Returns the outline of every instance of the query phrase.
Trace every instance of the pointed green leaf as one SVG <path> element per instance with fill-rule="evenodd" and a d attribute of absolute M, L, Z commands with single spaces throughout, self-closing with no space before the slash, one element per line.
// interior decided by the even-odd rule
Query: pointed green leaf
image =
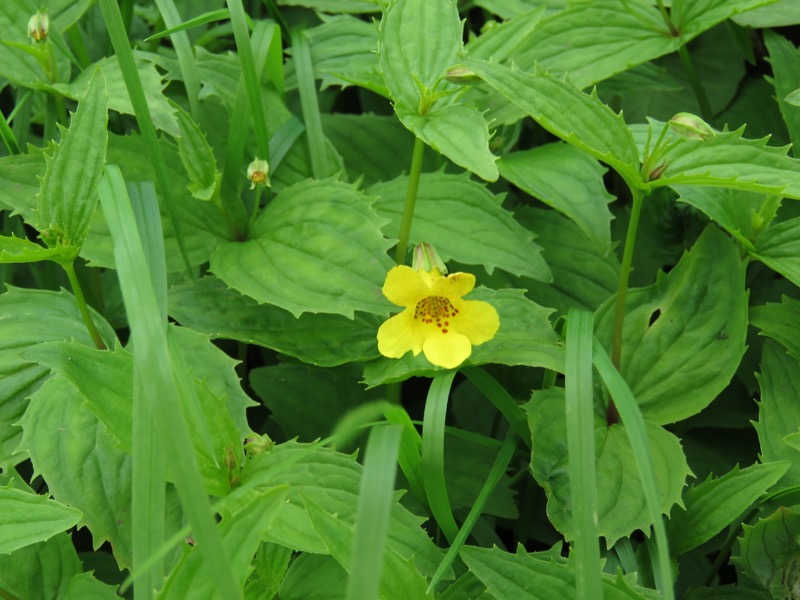
<path fill-rule="evenodd" d="M 790 25 L 794 25 L 800 23 L 800 6 L 793 0 L 778 0 L 778 1 L 759 8 L 733 16 L 733 21 L 744 27 L 749 27 L 754 29 L 759 28 L 778 27 Z"/>
<path fill-rule="evenodd" d="M 595 413 L 594 429 L 596 456 L 597 498 L 598 533 L 607 540 L 609 548 L 619 539 L 638 529 L 648 531 L 652 524 L 636 462 L 627 432 L 621 424 L 608 425 Z M 552 388 L 535 393 L 526 406 L 533 441 L 531 467 L 533 475 L 548 494 L 547 514 L 551 522 L 569 540 L 574 539 L 575 533 L 572 512 L 572 494 L 568 474 L 568 450 L 566 432 L 566 417 L 563 388 Z M 646 431 L 656 480 L 660 513 L 668 515 L 673 505 L 681 502 L 681 494 L 686 478 L 690 472 L 678 438 L 658 425 L 646 421 Z"/>
<path fill-rule="evenodd" d="M 695 245 L 668 275 L 660 274 L 655 284 L 648 287 L 630 290 L 626 300 L 621 365 L 621 372 L 631 389 L 645 418 L 660 424 L 675 422 L 700 412 L 728 385 L 744 352 L 747 326 L 747 296 L 744 279 L 744 267 L 737 248 L 718 228 L 708 227 Z M 609 348 L 613 327 L 615 299 L 611 298 L 598 312 L 596 330 L 598 338 Z"/>
<path fill-rule="evenodd" d="M 682 37 L 686 41 L 739 13 L 744 13 L 749 10 L 774 3 L 776 0 L 727 0 L 723 2 L 716 0 L 674 0 L 672 5 L 671 16 Z"/>
<path fill-rule="evenodd" d="M 800 366 L 795 358 L 791 357 L 778 344 L 767 340 L 763 348 L 759 381 L 761 392 L 759 407 L 758 420 L 755 425 L 760 445 L 760 458 L 762 462 L 789 461 L 791 466 L 780 482 L 784 486 L 800 485 L 800 463 L 797 449 L 788 445 L 784 439 L 797 431 L 800 420 Z"/>
<path fill-rule="evenodd" d="M 63 264 L 71 262 L 76 258 L 78 253 L 77 248 L 71 247 L 59 246 L 52 248 L 48 248 L 24 238 L 17 238 L 12 233 L 12 237 L 0 236 L 0 263 L 30 263 L 48 260 Z"/>
<path fill-rule="evenodd" d="M 632 136 L 622 117 L 600 101 L 594 93 L 590 95 L 581 92 L 570 83 L 541 72 L 533 74 L 495 64 L 468 58 L 463 62 L 487 83 L 514 103 L 550 132 L 607 164 L 619 173 L 629 184 L 638 185 L 641 180 L 639 173 L 639 154 Z"/>
<path fill-rule="evenodd" d="M 39 230 L 43 232 L 54 225 L 63 235 L 63 245 L 81 247 L 88 234 L 91 220 L 98 202 L 97 186 L 106 160 L 107 135 L 107 93 L 103 75 L 95 68 L 87 90 L 74 114 L 68 131 L 64 131 L 61 143 L 55 149 L 53 155 L 46 157 L 47 166 L 38 198 L 38 216 Z"/>
<path fill-rule="evenodd" d="M 791 356 L 800 361 L 800 301 L 784 296 L 781 303 L 769 303 L 765 305 L 752 307 L 750 311 L 750 320 L 753 325 L 761 330 L 761 335 L 767 336 L 781 343 Z"/>
<path fill-rule="evenodd" d="M 77 573 L 73 578 L 72 578 L 66 591 L 60 600 L 83 600 L 89 598 L 93 600 L 115 600 L 119 598 L 116 586 L 109 585 L 100 581 L 90 572 Z"/>
<path fill-rule="evenodd" d="M 800 217 L 798 217 L 773 225 L 758 237 L 755 250 L 752 255 L 763 262 L 772 269 L 784 276 L 796 285 L 800 285 Z"/>
<path fill-rule="evenodd" d="M 182 162 L 190 180 L 189 190 L 196 199 L 206 201 L 212 200 L 219 191 L 221 180 L 221 174 L 218 170 L 216 160 L 213 151 L 200 127 L 185 110 L 176 104 L 172 103 L 173 108 L 175 109 L 180 133 L 178 140 L 178 148 Z"/>
<path fill-rule="evenodd" d="M 501 176 L 511 183 L 567 216 L 589 236 L 601 252 L 607 252 L 610 248 L 610 224 L 612 217 L 607 205 L 615 198 L 607 192 L 603 179 L 606 170 L 584 153 L 567 144 L 558 143 L 539 146 L 534 149 L 509 153 L 498 162 Z"/>
<path fill-rule="evenodd" d="M 685 507 L 672 512 L 668 524 L 668 534 L 671 542 L 670 547 L 673 556 L 680 556 L 706 542 L 739 517 L 765 492 L 780 479 L 790 466 L 789 462 L 772 462 L 764 464 L 755 464 L 740 471 L 737 465 L 733 470 L 718 478 L 710 477 L 700 484 L 689 489 L 683 496 Z"/>
<path fill-rule="evenodd" d="M 21 549 L 9 555 L 0 554 L 0 590 L 12 598 L 38 600 L 60 600 L 70 584 L 71 579 L 81 571 L 81 562 L 68 534 L 60 534 L 48 540 Z"/>
<path fill-rule="evenodd" d="M 479 36 L 469 41 L 464 48 L 467 54 L 475 58 L 487 60 L 492 59 L 502 63 L 519 45 L 524 43 L 536 30 L 545 12 L 545 6 L 540 6 L 529 11 L 527 6 L 525 12 L 481 32 Z"/>
<path fill-rule="evenodd" d="M 410 240 L 411 244 L 426 242 L 433 245 L 444 261 L 454 260 L 460 263 L 484 266 L 490 274 L 496 268 L 542 281 L 550 281 L 551 275 L 537 245 L 532 243 L 533 235 L 517 223 L 510 212 L 501 207 L 502 197 L 494 195 L 484 186 L 466 177 L 441 173 L 429 173 L 421 176 Z M 399 230 L 404 208 L 408 177 L 401 177 L 391 181 L 374 185 L 368 191 L 378 197 L 374 208 L 380 216 L 391 220 L 383 229 L 388 237 Z"/>
<path fill-rule="evenodd" d="M 798 154 L 797 146 L 800 142 L 800 107 L 793 103 L 789 96 L 795 93 L 800 79 L 800 52 L 792 43 L 782 36 L 772 31 L 766 30 L 764 34 L 764 41 L 769 54 L 769 59 L 773 75 L 769 80 L 775 89 L 775 96 L 791 140 L 795 146 L 794 153 Z M 800 6 L 798 14 L 800 18 Z"/>
<path fill-rule="evenodd" d="M 262 303 L 272 304 L 299 316 L 305 312 L 337 314 L 352 318 L 356 310 L 385 315 L 390 307 L 379 291 L 391 263 L 386 253 L 391 244 L 379 233 L 384 221 L 373 212 L 370 199 L 351 186 L 329 180 L 304 182 L 286 189 L 272 200 L 256 221 L 251 231 L 251 239 L 243 242 L 222 244 L 211 257 L 211 270 L 229 286 Z"/>
<path fill-rule="evenodd" d="M 752 247 L 752 241 L 755 237 L 755 219 L 767 200 L 767 196 L 758 193 L 726 188 L 691 186 L 675 186 L 674 188 L 679 194 L 678 201 L 687 203 L 700 210 L 716 222 L 747 247 Z"/>
<path fill-rule="evenodd" d="M 32 494 L 16 489 L 0 488 L 0 554 L 8 554 L 20 548 L 45 540 L 74 526 L 81 520 L 81 512 L 40 495 Z"/>
<path fill-rule="evenodd" d="M 481 113 L 473 107 L 462 104 L 452 104 L 441 106 L 436 106 L 427 114 L 421 115 L 414 111 L 397 110 L 402 123 L 418 137 L 435 150 L 443 154 L 460 166 L 473 172 L 487 181 L 495 181 L 498 177 L 496 158 L 489 150 L 489 138 L 488 123 Z"/>

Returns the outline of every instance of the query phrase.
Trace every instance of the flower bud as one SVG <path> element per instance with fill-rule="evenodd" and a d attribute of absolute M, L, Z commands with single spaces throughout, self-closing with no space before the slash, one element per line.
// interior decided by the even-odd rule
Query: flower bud
<path fill-rule="evenodd" d="M 246 438 L 244 448 L 249 456 L 254 456 L 265 452 L 271 450 L 274 445 L 274 441 L 267 435 L 259 435 L 255 434 Z"/>
<path fill-rule="evenodd" d="M 447 70 L 444 78 L 451 83 L 462 85 L 463 84 L 472 84 L 480 81 L 480 79 L 474 72 L 474 71 L 463 65 L 456 65 Z"/>
<path fill-rule="evenodd" d="M 681 112 L 675 115 L 669 122 L 670 127 L 673 132 L 684 139 L 693 140 L 704 140 L 716 137 L 716 132 L 703 120 L 699 117 L 690 113 Z"/>
<path fill-rule="evenodd" d="M 223 463 L 227 470 L 230 472 L 235 470 L 237 466 L 238 462 L 237 457 L 235 453 L 232 448 L 229 447 L 225 449 L 225 453 L 223 459 Z"/>
<path fill-rule="evenodd" d="M 448 272 L 444 263 L 432 245 L 424 242 L 417 245 L 414 250 L 412 262 L 412 266 L 414 270 L 429 272 L 435 269 L 443 275 Z"/>
<path fill-rule="evenodd" d="M 262 159 L 256 158 L 249 165 L 247 171 L 247 176 L 251 183 L 250 189 L 253 189 L 256 185 L 267 186 L 267 187 L 271 185 L 269 177 L 269 165 L 267 161 Z"/>
<path fill-rule="evenodd" d="M 663 174 L 668 167 L 668 162 L 664 161 L 653 169 L 646 177 L 646 181 L 653 181 L 659 179 Z"/>
<path fill-rule="evenodd" d="M 49 18 L 46 12 L 39 10 L 28 20 L 28 35 L 35 44 L 46 40 L 49 27 Z"/>

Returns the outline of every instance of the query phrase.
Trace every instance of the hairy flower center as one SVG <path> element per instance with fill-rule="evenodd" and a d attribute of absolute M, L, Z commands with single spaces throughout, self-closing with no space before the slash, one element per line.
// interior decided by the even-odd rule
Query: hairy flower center
<path fill-rule="evenodd" d="M 455 317 L 459 312 L 447 298 L 438 296 L 429 296 L 419 301 L 415 308 L 414 319 L 426 324 L 431 324 L 435 323 L 437 327 L 441 329 L 442 333 L 448 333 L 449 319 Z"/>

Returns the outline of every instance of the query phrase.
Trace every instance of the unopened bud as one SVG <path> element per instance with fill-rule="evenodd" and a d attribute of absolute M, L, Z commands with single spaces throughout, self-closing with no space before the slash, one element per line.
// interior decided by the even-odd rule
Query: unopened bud
<path fill-rule="evenodd" d="M 473 70 L 463 65 L 456 65 L 447 70 L 445 77 L 446 80 L 452 83 L 461 85 L 464 84 L 472 84 L 480 81 L 480 79 Z"/>
<path fill-rule="evenodd" d="M 448 272 L 444 263 L 432 245 L 424 242 L 417 245 L 414 250 L 412 262 L 412 266 L 414 270 L 429 272 L 435 269 L 443 275 Z"/>
<path fill-rule="evenodd" d="M 692 140 L 704 140 L 715 137 L 716 133 L 709 124 L 699 117 L 690 113 L 681 112 L 675 115 L 669 122 L 671 130 L 679 136 L 685 139 Z"/>
<path fill-rule="evenodd" d="M 663 162 L 656 167 L 650 172 L 646 178 L 648 182 L 656 180 L 660 178 L 668 167 L 668 162 Z"/>
<path fill-rule="evenodd" d="M 46 12 L 39 10 L 28 20 L 28 36 L 36 43 L 46 40 L 49 28 L 49 18 Z"/>
<path fill-rule="evenodd" d="M 259 435 L 255 434 L 246 438 L 244 448 L 248 455 L 253 456 L 264 453 L 265 452 L 271 450 L 274 445 L 274 441 L 267 435 Z"/>
<path fill-rule="evenodd" d="M 257 185 L 269 187 L 271 184 L 269 177 L 269 165 L 267 161 L 262 159 L 256 158 L 249 165 L 247 171 L 247 176 L 251 183 L 250 189 L 252 189 Z"/>

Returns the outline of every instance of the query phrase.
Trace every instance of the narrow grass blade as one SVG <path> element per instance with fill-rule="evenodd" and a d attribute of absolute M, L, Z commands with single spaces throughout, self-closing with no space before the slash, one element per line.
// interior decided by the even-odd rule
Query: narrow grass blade
<path fill-rule="evenodd" d="M 151 284 L 145 256 L 122 175 L 117 166 L 108 166 L 99 186 L 100 199 L 114 242 L 115 259 L 135 352 L 134 364 L 135 380 L 141 384 L 138 389 L 149 413 L 147 417 L 159 427 L 158 433 L 167 451 L 159 458 L 170 457 L 180 499 L 207 565 L 215 571 L 217 589 L 223 598 L 241 598 L 241 591 L 233 576 L 199 471 L 185 419 L 178 402 L 179 387 L 175 378 L 182 375 L 173 371 L 167 342 L 167 323 L 160 318 L 158 303 Z M 136 528 L 150 526 L 146 522 L 137 524 Z M 135 422 L 133 430 L 142 433 Z M 133 463 L 142 458 L 134 454 Z M 136 447 L 140 447 L 140 441 L 135 442 Z"/>
<path fill-rule="evenodd" d="M 119 62 L 120 67 L 136 118 L 156 175 L 156 184 L 167 210 L 187 272 L 192 277 L 191 266 L 182 233 L 181 225 L 177 218 L 174 204 L 175 200 L 171 195 L 165 161 L 157 137 L 155 128 L 134 58 L 118 4 L 115 0 L 98 0 L 108 33 Z"/>
<path fill-rule="evenodd" d="M 360 486 L 352 555 L 346 600 L 358 600 L 378 597 L 385 550 L 393 499 L 397 459 L 402 431 L 402 427 L 394 425 L 372 427 L 367 443 L 363 472 Z"/>
<path fill-rule="evenodd" d="M 308 39 L 303 30 L 295 29 L 291 34 L 293 55 L 294 57 L 299 91 L 303 116 L 306 128 L 312 171 L 314 179 L 321 179 L 330 175 L 325 143 L 317 97 L 317 91 L 314 76 Z"/>
<path fill-rule="evenodd" d="M 573 558 L 576 571 L 577 596 L 581 598 L 603 600 L 597 520 L 596 473 L 592 372 L 592 352 L 593 318 L 591 313 L 572 309 L 569 313 L 566 340 L 565 374 L 566 421 L 569 458 L 569 474 L 575 524 L 574 554 Z"/>
<path fill-rule="evenodd" d="M 221 9 L 210 11 L 188 20 L 171 26 L 165 17 L 164 21 L 168 28 L 144 39 L 144 43 L 170 36 L 174 36 L 175 33 L 182 32 L 205 24 L 229 19 L 230 14 L 227 9 Z M 248 25 L 252 28 L 252 23 L 248 17 Z"/>
<path fill-rule="evenodd" d="M 653 526 L 658 557 L 654 567 L 657 582 L 662 595 L 668 600 L 674 600 L 673 578 L 665 527 L 659 510 L 658 495 L 644 420 L 634 397 L 623 378 L 616 369 L 599 341 L 595 338 L 593 342 L 593 362 L 605 385 L 613 398 L 631 443 Z"/>
<path fill-rule="evenodd" d="M 0 112 L 0 136 L 7 149 L 9 154 L 14 155 L 21 153 L 16 138 L 8 122 L 4 116 Z"/>
<path fill-rule="evenodd" d="M 451 370 L 435 375 L 430 387 L 426 401 L 423 420 L 422 447 L 422 470 L 426 493 L 432 514 L 448 541 L 452 544 L 458 534 L 458 528 L 452 512 L 446 487 L 444 460 L 445 422 L 449 394 L 456 371 Z"/>
<path fill-rule="evenodd" d="M 167 275 L 162 224 L 157 197 L 152 182 L 145 182 L 128 184 L 127 188 L 131 199 L 132 208 L 143 247 L 152 285 L 154 290 L 161 318 L 165 323 L 167 318 Z"/>
<path fill-rule="evenodd" d="M 509 431 L 489 474 L 454 541 L 431 579 L 428 590 L 433 590 L 450 567 L 478 521 L 494 489 L 507 469 L 517 447 L 516 439 L 513 433 Z"/>
<path fill-rule="evenodd" d="M 402 434 L 398 459 L 398 463 L 412 490 L 420 502 L 427 504 L 425 489 L 422 472 L 421 447 L 422 446 L 421 437 L 405 409 L 398 405 L 386 403 L 383 413 L 388 422 L 402 427 Z"/>
<path fill-rule="evenodd" d="M 460 371 L 493 403 L 498 410 L 508 421 L 513 431 L 523 442 L 527 447 L 531 448 L 531 436 L 526 415 L 512 397 L 498 381 L 483 369 L 478 367 L 468 367 Z"/>

